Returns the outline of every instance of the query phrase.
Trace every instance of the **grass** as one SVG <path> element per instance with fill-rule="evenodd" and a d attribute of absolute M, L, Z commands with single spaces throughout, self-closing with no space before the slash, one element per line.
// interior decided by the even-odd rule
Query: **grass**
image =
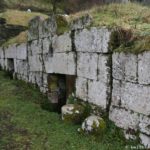
<path fill-rule="evenodd" d="M 5 3 L 8 8 L 18 9 L 19 8 L 25 8 L 23 9 L 27 8 L 25 9 L 31 8 L 32 11 L 32 7 L 34 10 L 35 8 L 38 9 L 45 11 L 50 11 L 52 8 L 51 1 L 49 0 L 50 1 L 46 0 L 48 1 L 38 0 L 4 0 Z"/>
<path fill-rule="evenodd" d="M 79 125 L 75 125 L 67 124 L 61 121 L 60 115 L 56 113 L 47 111 L 42 109 L 40 105 L 42 101 L 46 100 L 46 97 L 41 94 L 37 89 L 21 81 L 11 80 L 4 72 L 0 71 L 0 149 L 4 150 L 8 149 L 15 150 L 19 149 L 24 150 L 28 149 L 31 150 L 83 150 L 121 150 L 125 149 L 126 144 L 128 147 L 138 144 L 133 142 L 127 142 L 122 136 L 122 132 L 110 122 L 107 122 L 107 129 L 105 133 L 103 138 L 85 135 L 80 134 L 76 131 Z"/>
<path fill-rule="evenodd" d="M 33 17 L 37 16 L 41 16 L 45 18 L 47 18 L 47 15 L 45 15 L 41 13 L 31 12 L 31 13 L 26 11 L 22 11 L 16 10 L 7 9 L 5 12 L 1 13 L 0 12 L 0 17 L 4 18 L 6 19 L 6 23 L 9 24 L 15 25 L 19 25 L 23 26 L 28 27 L 28 23 Z"/>
<path fill-rule="evenodd" d="M 63 21 L 64 22 L 58 22 L 58 26 L 60 26 L 57 33 L 61 34 L 64 32 L 69 30 L 69 25 L 68 25 L 71 21 L 88 13 L 92 16 L 93 20 L 93 22 L 92 26 L 96 26 L 100 27 L 102 26 L 106 26 L 107 28 L 114 29 L 120 34 L 117 41 L 115 38 L 115 42 L 119 42 L 116 47 L 113 48 L 114 51 L 120 52 L 125 51 L 123 52 L 139 53 L 148 50 L 150 50 L 150 10 L 148 6 L 143 6 L 139 4 L 135 3 L 128 3 L 126 4 L 114 4 L 98 6 L 94 7 L 91 9 L 73 14 L 69 16 L 68 21 L 67 23 Z M 12 24 L 19 25 L 28 26 L 28 22 L 32 17 L 37 16 L 42 16 L 46 18 L 47 16 L 40 13 L 29 13 L 24 11 L 14 10 L 8 10 L 5 12 L 0 14 L 0 17 L 2 17 L 6 18 L 8 24 Z M 8 45 L 16 43 L 21 43 L 26 42 L 26 32 L 24 32 L 5 43 L 5 45 Z M 34 3 L 35 1 L 36 0 L 31 0 L 31 4 Z M 14 3 L 20 2 L 19 1 L 19 0 L 15 0 Z M 124 32 L 125 30 L 125 35 L 122 31 Z M 40 0 L 36 2 L 38 3 Z M 130 33 L 129 35 L 127 34 Z"/>
<path fill-rule="evenodd" d="M 4 18 L 6 19 L 6 23 L 8 24 L 15 25 L 19 25 L 23 26 L 28 27 L 28 24 L 31 19 L 36 16 L 40 16 L 46 19 L 48 16 L 44 14 L 40 13 L 32 12 L 32 13 L 24 11 L 15 10 L 7 9 L 5 12 L 1 13 L 0 12 L 0 17 Z M 18 35 L 17 36 L 10 39 L 2 45 L 5 46 L 11 45 L 17 43 L 15 44 L 19 44 L 27 42 L 27 31 L 23 31 L 25 32 L 22 32 Z"/>
<path fill-rule="evenodd" d="M 117 42 L 119 41 L 117 40 L 123 40 L 119 43 L 118 47 L 115 47 L 116 51 L 120 52 L 121 51 L 135 53 L 139 53 L 148 50 L 150 50 L 150 7 L 141 5 L 136 3 L 129 3 L 125 4 L 114 4 L 99 6 L 97 6 L 87 11 L 85 11 L 74 14 L 71 16 L 72 20 L 73 20 L 86 14 L 90 14 L 93 18 L 93 22 L 92 26 L 99 26 L 97 27 L 106 26 L 107 28 L 114 29 L 119 35 L 119 39 L 114 41 Z M 123 31 L 124 32 L 126 33 L 124 35 Z"/>

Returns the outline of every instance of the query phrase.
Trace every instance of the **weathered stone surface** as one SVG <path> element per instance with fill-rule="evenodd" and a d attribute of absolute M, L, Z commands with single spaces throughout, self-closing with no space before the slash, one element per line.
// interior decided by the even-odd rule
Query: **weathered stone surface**
<path fill-rule="evenodd" d="M 112 94 L 112 98 L 111 105 L 117 106 L 121 105 L 121 81 L 113 79 L 113 83 Z"/>
<path fill-rule="evenodd" d="M 86 78 L 91 79 L 95 79 L 96 81 L 97 77 L 97 69 L 98 59 L 98 55 L 96 54 L 82 53 L 78 53 L 77 56 L 77 76 Z"/>
<path fill-rule="evenodd" d="M 39 86 L 37 87 L 42 87 L 43 85 L 43 76 L 42 78 L 43 74 L 42 72 L 37 72 L 39 73 L 35 73 L 35 83 Z"/>
<path fill-rule="evenodd" d="M 5 59 L 0 59 L 0 66 L 3 70 L 5 66 Z"/>
<path fill-rule="evenodd" d="M 109 51 L 109 43 L 111 32 L 107 30 L 109 29 L 104 28 L 98 29 L 94 27 L 93 26 L 90 30 L 84 29 L 81 31 L 76 31 L 75 34 L 75 42 L 76 50 L 80 52 L 93 52 L 108 53 Z"/>
<path fill-rule="evenodd" d="M 107 84 L 109 84 L 110 80 L 110 71 L 111 65 L 110 67 L 111 63 L 110 57 L 108 54 L 107 56 L 102 54 L 100 56 L 99 54 L 98 61 L 98 80 Z"/>
<path fill-rule="evenodd" d="M 69 52 L 71 53 L 55 53 L 54 52 L 53 57 L 51 57 L 47 58 L 47 62 L 46 60 L 45 63 L 46 73 L 58 73 L 62 74 L 75 75 L 76 71 L 76 67 L 75 58 L 76 57 L 74 52 Z"/>
<path fill-rule="evenodd" d="M 72 49 L 71 37 L 70 32 L 68 33 L 64 33 L 64 34 L 59 36 L 55 35 L 53 38 L 52 46 L 55 53 L 56 52 L 70 52 Z"/>
<path fill-rule="evenodd" d="M 105 122 L 102 118 L 98 116 L 93 115 L 88 117 L 87 117 L 82 124 L 81 131 L 86 132 L 84 133 L 95 134 L 103 134 L 103 130 L 104 131 L 106 127 L 106 123 Z"/>
<path fill-rule="evenodd" d="M 29 70 L 32 71 L 36 71 L 34 72 L 38 71 L 42 71 L 42 59 L 41 55 L 36 55 L 32 56 L 29 56 L 28 63 L 29 61 Z"/>
<path fill-rule="evenodd" d="M 85 101 L 87 101 L 88 86 L 88 80 L 84 78 L 78 77 L 76 80 L 76 97 Z"/>
<path fill-rule="evenodd" d="M 16 57 L 17 59 L 26 60 L 27 58 L 27 44 L 25 43 L 23 44 L 22 44 L 16 47 Z"/>
<path fill-rule="evenodd" d="M 35 40 L 31 42 L 31 43 L 28 47 L 28 55 L 33 56 L 33 55 L 37 55 L 42 53 L 42 41 L 40 40 Z"/>
<path fill-rule="evenodd" d="M 44 87 L 48 87 L 48 74 L 47 73 L 43 73 L 43 85 Z"/>
<path fill-rule="evenodd" d="M 28 41 L 30 41 L 35 40 L 39 38 L 39 25 L 43 22 L 44 18 L 39 16 L 38 16 L 34 17 L 34 18 L 30 20 L 29 24 L 28 37 Z"/>
<path fill-rule="evenodd" d="M 15 60 L 15 72 L 22 75 L 26 75 L 27 77 L 28 73 L 28 65 L 26 60 Z"/>
<path fill-rule="evenodd" d="M 124 80 L 132 82 L 136 82 L 137 80 L 137 56 L 132 54 L 116 53 L 114 53 L 113 56 L 113 77 L 116 79 L 120 80 Z"/>
<path fill-rule="evenodd" d="M 105 83 L 98 81 L 93 81 L 89 80 L 88 83 L 88 101 L 91 103 L 95 104 L 99 106 L 103 109 L 106 109 L 108 102 L 108 94 L 110 93 L 110 89 Z"/>
<path fill-rule="evenodd" d="M 137 130 L 139 122 L 139 119 L 137 114 L 136 113 L 132 113 L 129 111 L 127 111 L 124 109 L 112 107 L 110 109 L 109 115 L 109 119 L 113 121 L 115 124 L 116 125 L 121 128 L 128 130 L 129 128 L 132 129 Z"/>
<path fill-rule="evenodd" d="M 53 73 L 53 57 L 48 55 L 44 55 L 43 58 L 45 71 L 47 73 Z"/>
<path fill-rule="evenodd" d="M 15 44 L 10 46 L 6 48 L 5 49 L 5 58 L 16 58 L 16 45 Z"/>
<path fill-rule="evenodd" d="M 45 38 L 42 40 L 43 50 L 43 54 L 46 54 L 50 52 L 51 46 L 51 39 L 52 41 L 51 37 L 47 37 L 49 38 Z"/>
<path fill-rule="evenodd" d="M 134 111 L 140 113 L 147 115 L 150 115 L 150 87 L 137 84 L 135 84 L 123 82 L 121 89 L 121 105 L 126 108 Z"/>
<path fill-rule="evenodd" d="M 92 23 L 92 17 L 91 16 L 87 14 L 87 15 L 81 17 L 76 19 L 71 22 L 71 30 L 73 30 L 82 29 L 91 25 Z"/>
<path fill-rule="evenodd" d="M 135 82 L 137 81 L 137 55 L 129 54 L 126 55 L 125 70 L 125 79 L 126 81 Z"/>
<path fill-rule="evenodd" d="M 40 33 L 40 38 L 42 38 L 49 37 L 50 35 L 50 37 L 56 33 L 57 27 L 56 19 L 54 15 L 50 15 L 52 16 L 49 16 L 49 18 L 45 19 L 42 24 L 42 31 Z"/>
<path fill-rule="evenodd" d="M 150 136 L 150 117 L 145 116 L 141 114 L 140 117 L 140 122 L 139 127 L 141 132 L 146 134 Z"/>
<path fill-rule="evenodd" d="M 62 116 L 62 120 L 66 121 L 64 122 L 80 123 L 82 122 L 84 115 L 84 107 L 82 105 L 74 104 L 66 104 L 68 105 L 64 105 L 61 109 Z"/>
<path fill-rule="evenodd" d="M 35 84 L 36 83 L 35 74 L 34 72 L 29 72 L 28 77 L 29 75 L 29 83 Z"/>
<path fill-rule="evenodd" d="M 145 146 L 146 149 L 149 149 L 150 147 L 150 136 L 148 136 L 144 134 L 140 134 L 141 143 Z"/>
<path fill-rule="evenodd" d="M 140 84 L 150 84 L 150 52 L 145 52 L 143 53 L 138 55 L 138 79 Z"/>
<path fill-rule="evenodd" d="M 0 59 L 4 59 L 6 57 L 4 55 L 4 51 L 2 47 L 0 47 Z"/>

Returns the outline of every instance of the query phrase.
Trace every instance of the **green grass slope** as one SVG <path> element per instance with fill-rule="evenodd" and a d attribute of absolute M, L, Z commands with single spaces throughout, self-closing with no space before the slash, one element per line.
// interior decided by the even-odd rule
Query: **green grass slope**
<path fill-rule="evenodd" d="M 44 110 L 40 107 L 41 102 L 47 99 L 38 91 L 38 90 L 32 87 L 32 86 L 20 81 L 14 80 L 9 79 L 5 73 L 0 71 L 0 149 L 3 150 L 64 150 L 121 150 L 125 149 L 126 144 L 129 147 L 136 144 L 132 142 L 126 142 L 122 136 L 122 134 L 110 121 L 107 125 L 107 130 L 103 138 L 82 135 L 77 132 L 78 125 L 74 125 L 68 124 L 63 123 L 59 114 L 53 112 L 49 112 Z"/>

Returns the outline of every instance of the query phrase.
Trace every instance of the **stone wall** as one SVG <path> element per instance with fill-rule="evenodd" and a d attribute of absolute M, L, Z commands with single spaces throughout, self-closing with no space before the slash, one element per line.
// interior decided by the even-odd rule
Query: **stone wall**
<path fill-rule="evenodd" d="M 132 54 L 118 53 L 113 53 L 112 60 L 112 71 L 113 81 L 112 98 L 109 116 L 110 119 L 115 122 L 115 124 L 121 128 L 125 129 L 125 133 L 126 137 L 134 138 L 134 134 L 139 133 L 140 138 L 145 145 L 149 144 L 149 148 L 150 146 L 150 52 L 143 52 L 143 53 L 136 55 Z"/>
<path fill-rule="evenodd" d="M 12 71 L 14 75 L 19 79 L 35 84 L 40 88 L 41 92 L 48 94 L 52 103 L 57 103 L 57 86 L 49 82 L 49 75 L 54 75 L 50 77 L 53 79 L 50 82 L 56 81 L 55 75 L 73 76 L 75 77 L 75 88 L 74 92 L 77 98 L 99 106 L 103 110 L 109 112 L 109 118 L 119 127 L 123 129 L 127 138 L 134 138 L 134 136 L 138 131 L 140 139 L 144 145 L 148 145 L 150 148 L 150 52 L 144 52 L 138 55 L 121 53 L 116 53 L 111 50 L 109 46 L 109 43 L 111 39 L 112 31 L 106 28 L 91 27 L 86 28 L 90 21 L 84 20 L 85 21 L 76 20 L 69 30 L 61 35 L 57 34 L 57 23 L 53 16 L 45 20 L 39 17 L 34 18 L 29 25 L 28 42 L 20 45 L 13 45 L 6 48 L 0 47 L 0 65 L 2 69 Z M 55 88 L 55 93 L 51 93 L 53 88 Z M 81 21 L 85 25 L 80 25 Z"/>

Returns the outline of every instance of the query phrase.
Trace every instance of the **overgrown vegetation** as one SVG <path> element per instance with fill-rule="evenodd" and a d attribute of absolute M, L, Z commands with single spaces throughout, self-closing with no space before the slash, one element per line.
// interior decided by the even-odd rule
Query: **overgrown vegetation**
<path fill-rule="evenodd" d="M 88 13 L 89 14 L 93 17 L 93 22 L 92 26 L 96 26 L 100 27 L 102 26 L 106 26 L 107 28 L 114 29 L 117 34 L 113 39 L 111 42 L 111 48 L 115 49 L 115 51 L 122 52 L 122 51 L 126 52 L 139 53 L 148 50 L 150 50 L 150 14 L 149 7 L 147 6 L 143 6 L 139 4 L 135 3 L 129 3 L 125 4 L 112 4 L 106 5 L 96 6 L 91 9 L 84 11 L 79 12 L 71 15 L 66 19 L 62 17 L 57 16 L 58 24 L 58 34 L 61 34 L 70 29 L 69 25 L 71 21 Z M 14 10 L 8 10 L 5 12 L 0 14 L 0 17 L 6 18 L 8 24 L 11 24 L 27 26 L 28 25 L 28 21 L 33 17 L 38 15 L 42 16 L 47 17 L 47 16 L 40 13 L 30 13 L 22 11 Z M 26 42 L 26 32 L 23 32 L 23 33 L 7 42 L 6 45 L 12 44 L 17 42 L 18 43 Z"/>
<path fill-rule="evenodd" d="M 116 51 L 120 51 L 138 53 L 146 50 L 150 50 L 150 14 L 149 7 L 147 6 L 143 6 L 139 4 L 135 3 L 129 3 L 125 4 L 114 4 L 99 6 L 93 8 L 87 11 L 80 12 L 73 15 L 72 14 L 72 19 L 77 18 L 84 15 L 88 13 L 89 14 L 93 17 L 93 22 L 92 26 L 99 26 L 97 27 L 105 26 L 111 29 L 115 29 L 115 37 L 113 37 L 113 41 L 111 41 L 113 45 L 111 45 L 113 49 L 116 49 Z"/>
<path fill-rule="evenodd" d="M 107 127 L 104 135 L 102 139 L 98 137 L 92 136 L 87 136 L 77 133 L 77 129 L 81 126 L 67 124 L 62 122 L 59 114 L 51 112 L 46 111 L 41 108 L 41 102 L 47 99 L 37 89 L 30 85 L 21 81 L 11 80 L 4 72 L 0 72 L 0 149 L 20 149 L 24 150 L 28 149 L 33 150 L 39 150 L 43 149 L 48 150 L 92 150 L 100 150 L 98 149 L 105 150 L 120 150 L 125 149 L 125 145 L 130 149 L 131 145 L 137 145 L 137 141 L 134 142 L 132 141 L 127 142 L 123 137 L 122 132 L 111 122 L 106 120 Z"/>

